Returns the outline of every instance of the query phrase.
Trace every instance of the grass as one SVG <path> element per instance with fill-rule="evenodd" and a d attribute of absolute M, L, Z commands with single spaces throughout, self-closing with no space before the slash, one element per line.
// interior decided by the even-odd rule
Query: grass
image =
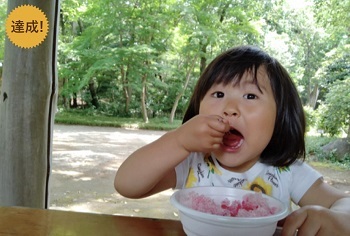
<path fill-rule="evenodd" d="M 341 171 L 348 170 L 350 169 L 348 165 L 342 165 L 338 163 L 340 162 L 324 161 L 308 161 L 312 166 L 324 168 L 330 168 L 334 170 Z"/>
<path fill-rule="evenodd" d="M 149 119 L 149 123 L 145 123 L 142 119 L 138 118 L 124 118 L 109 116 L 94 114 L 88 114 L 82 111 L 69 112 L 63 111 L 65 112 L 58 112 L 55 117 L 55 123 L 62 124 L 76 125 L 97 126 L 115 127 L 122 128 L 130 128 L 152 130 L 171 130 L 176 128 L 181 125 L 181 120 L 174 120 L 173 124 L 168 123 L 168 118 L 159 118 Z"/>

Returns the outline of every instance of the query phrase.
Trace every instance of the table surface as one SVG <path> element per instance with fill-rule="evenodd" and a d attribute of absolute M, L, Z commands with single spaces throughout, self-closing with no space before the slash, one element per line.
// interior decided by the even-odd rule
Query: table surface
<path fill-rule="evenodd" d="M 110 215 L 52 210 L 37 209 L 20 207 L 0 207 L 0 235 L 23 235 L 37 236 L 45 235 L 56 236 L 68 235 L 66 236 L 95 235 L 97 236 L 108 235 L 185 235 L 180 221 L 172 220 L 134 217 Z"/>

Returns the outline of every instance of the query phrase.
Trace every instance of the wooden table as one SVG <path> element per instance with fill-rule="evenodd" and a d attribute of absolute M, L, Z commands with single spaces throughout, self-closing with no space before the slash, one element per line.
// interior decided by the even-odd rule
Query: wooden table
<path fill-rule="evenodd" d="M 159 235 L 185 235 L 180 221 L 173 220 L 157 219 L 133 217 L 109 215 L 63 211 L 37 209 L 18 207 L 0 207 L 0 235 L 17 235 L 40 236 L 45 235 L 56 236 L 83 236 L 92 235 L 96 236 L 111 235 L 150 235 L 154 236 Z"/>

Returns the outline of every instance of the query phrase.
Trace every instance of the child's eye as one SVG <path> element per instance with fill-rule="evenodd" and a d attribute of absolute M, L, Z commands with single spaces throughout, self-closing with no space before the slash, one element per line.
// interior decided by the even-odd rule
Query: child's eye
<path fill-rule="evenodd" d="M 258 97 L 254 94 L 245 94 L 243 97 L 247 99 L 257 99 Z"/>
<path fill-rule="evenodd" d="M 214 96 L 212 97 L 219 98 L 223 98 L 224 97 L 224 93 L 219 91 L 218 92 L 214 92 L 212 95 Z"/>

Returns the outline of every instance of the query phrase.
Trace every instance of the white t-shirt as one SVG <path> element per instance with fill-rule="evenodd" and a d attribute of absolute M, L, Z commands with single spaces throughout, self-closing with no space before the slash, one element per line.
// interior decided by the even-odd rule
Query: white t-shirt
<path fill-rule="evenodd" d="M 244 173 L 238 173 L 229 171 L 221 167 L 217 160 L 212 156 L 204 157 L 203 153 L 191 153 L 189 157 L 187 158 L 176 167 L 177 182 L 176 189 L 188 188 L 198 186 L 221 186 L 252 190 L 257 191 L 261 191 L 266 194 L 274 197 L 289 205 L 291 200 L 297 204 L 306 192 L 316 180 L 323 176 L 304 162 L 298 161 L 288 167 L 275 167 L 258 162 Z"/>

